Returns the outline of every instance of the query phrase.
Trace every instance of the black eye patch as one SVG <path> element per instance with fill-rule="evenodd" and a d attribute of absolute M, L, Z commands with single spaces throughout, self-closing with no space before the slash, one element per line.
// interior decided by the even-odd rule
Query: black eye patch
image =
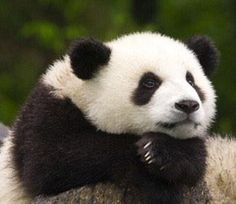
<path fill-rule="evenodd" d="M 132 101 L 137 105 L 143 105 L 147 104 L 150 100 L 152 96 L 155 92 L 160 86 L 161 85 L 161 81 L 159 77 L 153 73 L 152 72 L 148 72 L 144 74 L 143 75 L 140 80 L 137 88 L 134 92 L 133 96 L 132 97 Z"/>
<path fill-rule="evenodd" d="M 199 96 L 199 97 L 203 103 L 204 99 L 205 101 L 205 96 L 201 89 L 196 85 L 193 75 L 188 71 L 187 70 L 186 76 L 186 80 L 196 91 Z"/>

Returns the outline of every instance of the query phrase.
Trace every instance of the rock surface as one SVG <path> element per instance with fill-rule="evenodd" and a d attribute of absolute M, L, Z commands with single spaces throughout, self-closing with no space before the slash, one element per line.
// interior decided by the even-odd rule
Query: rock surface
<path fill-rule="evenodd" d="M 33 204 L 59 204 L 63 203 L 76 204 L 122 204 L 141 204 L 139 199 L 139 195 L 135 195 L 131 189 L 123 188 L 119 188 L 112 184 L 106 183 L 108 184 L 99 184 L 92 186 L 86 186 L 81 188 L 68 191 L 60 194 L 56 196 L 48 197 L 39 196 L 34 200 Z M 208 191 L 204 182 L 200 182 L 196 187 L 191 189 L 187 188 L 185 190 L 183 204 L 205 204 L 209 203 L 211 199 Z"/>

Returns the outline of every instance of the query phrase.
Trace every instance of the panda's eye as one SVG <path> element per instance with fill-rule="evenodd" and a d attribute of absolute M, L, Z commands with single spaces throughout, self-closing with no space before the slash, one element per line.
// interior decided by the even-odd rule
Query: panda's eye
<path fill-rule="evenodd" d="M 192 86 L 194 86 L 194 79 L 191 73 L 189 72 L 187 72 L 186 75 L 186 81 Z"/>
<path fill-rule="evenodd" d="M 152 72 L 148 72 L 144 74 L 143 75 L 141 78 L 139 82 L 139 88 L 142 88 L 139 90 L 155 90 L 161 85 L 161 81 L 159 77 L 153 73 Z"/>
<path fill-rule="evenodd" d="M 149 78 L 148 78 L 144 80 L 142 84 L 143 86 L 144 87 L 150 89 L 156 87 L 157 83 L 155 79 Z"/>
<path fill-rule="evenodd" d="M 148 103 L 151 99 L 153 95 L 160 86 L 161 86 L 162 82 L 161 78 L 152 72 L 147 72 L 143 74 L 140 79 L 137 87 L 134 92 L 132 96 L 132 101 L 137 105 L 144 105 Z"/>

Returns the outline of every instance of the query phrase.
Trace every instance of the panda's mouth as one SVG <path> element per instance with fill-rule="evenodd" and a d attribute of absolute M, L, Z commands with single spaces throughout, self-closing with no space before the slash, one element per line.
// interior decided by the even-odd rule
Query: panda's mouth
<path fill-rule="evenodd" d="M 201 124 L 199 123 L 197 123 L 187 118 L 187 119 L 177 122 L 171 123 L 166 122 L 162 123 L 163 122 L 158 122 L 157 125 L 162 127 L 166 129 L 172 129 L 178 127 L 176 126 L 185 125 L 193 125 L 195 129 L 196 128 Z"/>

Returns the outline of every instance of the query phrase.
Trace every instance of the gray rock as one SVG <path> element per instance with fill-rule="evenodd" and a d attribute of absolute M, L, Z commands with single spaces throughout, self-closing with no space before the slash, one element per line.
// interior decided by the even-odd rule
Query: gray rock
<path fill-rule="evenodd" d="M 139 198 L 139 194 L 135 194 L 135 189 L 124 187 L 119 188 L 112 184 L 107 183 L 102 185 L 101 183 L 96 185 L 86 186 L 81 188 L 68 191 L 60 194 L 56 196 L 48 197 L 40 196 L 35 199 L 32 204 L 67 204 L 65 203 L 74 204 L 121 204 L 142 204 Z M 211 197 L 205 183 L 202 181 L 194 188 L 184 188 L 184 195 L 183 204 L 207 204 L 211 202 Z"/>

